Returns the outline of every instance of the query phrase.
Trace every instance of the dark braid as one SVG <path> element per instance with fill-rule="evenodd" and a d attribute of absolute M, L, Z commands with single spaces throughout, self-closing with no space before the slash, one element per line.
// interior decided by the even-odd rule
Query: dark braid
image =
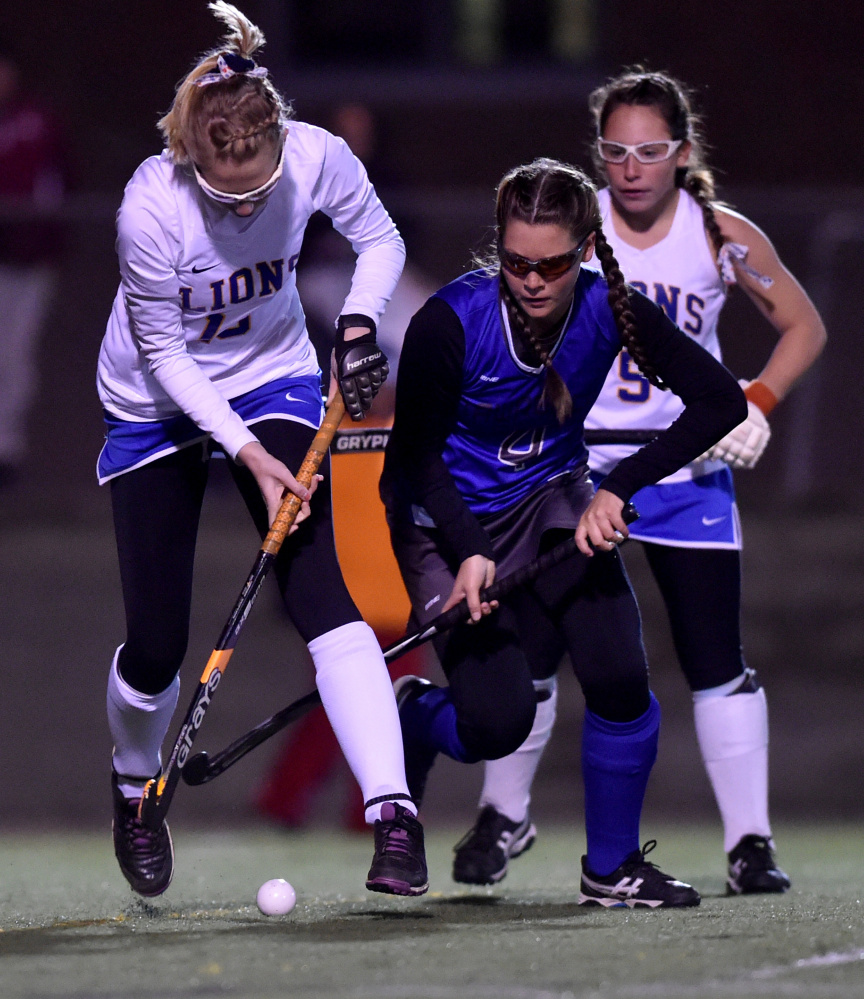
<path fill-rule="evenodd" d="M 500 299 L 505 305 L 512 332 L 529 342 L 533 348 L 545 369 L 545 379 L 539 407 L 544 408 L 547 403 L 551 403 L 559 423 L 563 424 L 572 414 L 573 403 L 571 395 L 565 383 L 553 366 L 548 352 L 532 330 L 527 317 L 520 307 L 502 278 L 500 282 Z"/>
<path fill-rule="evenodd" d="M 608 287 L 608 300 L 611 307 L 623 346 L 650 383 L 661 389 L 667 388 L 645 355 L 642 344 L 639 340 L 635 317 L 631 308 L 627 288 L 623 274 L 601 227 L 596 230 L 596 252 L 601 263 Z"/>

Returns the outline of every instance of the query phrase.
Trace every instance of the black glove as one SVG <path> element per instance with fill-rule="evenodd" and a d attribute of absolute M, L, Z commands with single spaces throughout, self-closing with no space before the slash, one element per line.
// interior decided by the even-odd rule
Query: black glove
<path fill-rule="evenodd" d="M 373 320 L 361 315 L 339 316 L 337 325 L 338 333 L 335 349 L 336 373 L 346 410 L 354 421 L 361 421 L 369 409 L 374 398 L 389 373 L 389 367 L 386 356 L 376 342 L 376 328 Z M 365 327 L 369 332 L 349 341 L 344 340 L 345 329 Z"/>

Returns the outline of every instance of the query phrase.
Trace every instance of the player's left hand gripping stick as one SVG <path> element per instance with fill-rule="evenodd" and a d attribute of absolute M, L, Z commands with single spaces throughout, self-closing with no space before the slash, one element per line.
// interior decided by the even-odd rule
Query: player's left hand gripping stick
<path fill-rule="evenodd" d="M 149 781 L 144 790 L 140 807 L 140 818 L 149 829 L 157 830 L 163 822 L 193 743 L 234 649 L 240 632 L 264 580 L 301 508 L 301 498 L 289 492 L 284 499 L 260 550 L 247 580 L 205 668 L 177 736 L 167 763 L 161 775 Z M 345 412 L 342 396 L 338 392 L 333 400 L 296 476 L 297 481 L 308 489 L 324 458 Z"/>

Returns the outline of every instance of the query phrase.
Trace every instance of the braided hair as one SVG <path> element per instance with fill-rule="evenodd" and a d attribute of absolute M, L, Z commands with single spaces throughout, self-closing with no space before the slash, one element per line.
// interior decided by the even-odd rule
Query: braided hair
<path fill-rule="evenodd" d="M 532 224 L 554 224 L 568 230 L 577 246 L 595 232 L 596 249 L 609 289 L 608 298 L 623 346 L 628 350 L 644 375 L 656 386 L 663 387 L 654 369 L 648 362 L 638 338 L 636 323 L 630 305 L 624 277 L 602 230 L 602 220 L 596 188 L 588 176 L 576 167 L 550 158 L 538 158 L 532 162 L 515 168 L 507 173 L 497 186 L 496 219 L 498 242 L 502 243 L 508 222 L 516 220 Z M 531 344 L 545 369 L 545 381 L 540 405 L 551 404 L 562 424 L 572 413 L 572 399 L 566 385 L 554 367 L 549 351 L 556 338 L 540 338 L 532 329 L 528 318 L 510 291 L 502 274 L 500 278 L 500 297 L 506 309 L 511 328 Z"/>
<path fill-rule="evenodd" d="M 235 7 L 224 0 L 216 0 L 208 5 L 213 14 L 228 28 L 220 45 L 204 55 L 180 83 L 170 110 L 158 123 L 171 158 L 177 164 L 193 163 L 206 166 L 215 159 L 244 162 L 255 157 L 268 141 L 277 147 L 283 130 L 294 112 L 266 76 L 266 71 L 257 67 L 251 56 L 266 43 L 263 33 Z M 227 64 L 231 72 L 219 72 Z M 203 85 L 206 79 L 214 82 Z"/>
<path fill-rule="evenodd" d="M 636 321 L 631 306 L 624 276 L 601 227 L 597 226 L 595 250 L 600 261 L 608 287 L 608 300 L 617 325 L 623 346 L 648 381 L 660 389 L 665 389 L 666 385 L 661 380 L 654 367 L 648 360 L 638 336 Z"/>
<path fill-rule="evenodd" d="M 699 205 L 702 211 L 705 227 L 717 253 L 727 240 L 720 231 L 714 208 L 723 204 L 717 201 L 714 176 L 706 161 L 705 142 L 701 132 L 701 119 L 692 109 L 689 91 L 682 83 L 665 73 L 647 71 L 643 66 L 634 66 L 592 92 L 589 98 L 589 107 L 594 118 L 597 136 L 601 137 L 612 111 L 621 106 L 644 106 L 656 109 L 666 122 L 672 140 L 689 141 L 691 148 L 688 165 L 676 169 L 675 184 L 689 193 Z M 604 173 L 604 165 L 595 146 L 591 146 L 594 166 L 601 177 Z"/>

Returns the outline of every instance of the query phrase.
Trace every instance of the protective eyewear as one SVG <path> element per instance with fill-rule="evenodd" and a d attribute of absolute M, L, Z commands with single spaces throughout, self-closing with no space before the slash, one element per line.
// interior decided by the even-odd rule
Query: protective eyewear
<path fill-rule="evenodd" d="M 224 204 L 234 206 L 244 203 L 255 203 L 265 200 L 272 192 L 281 178 L 284 166 L 285 150 L 285 144 L 283 141 L 278 163 L 271 177 L 262 185 L 255 189 L 241 193 L 234 193 L 224 192 L 214 188 L 207 183 L 202 176 L 197 166 L 193 162 L 193 171 L 198 184 L 203 192 L 214 201 Z"/>
<path fill-rule="evenodd" d="M 672 157 L 685 140 L 660 140 L 632 145 L 614 142 L 599 138 L 596 143 L 597 149 L 602 160 L 609 163 L 618 164 L 624 163 L 629 155 L 633 155 L 638 162 L 644 164 L 650 164 L 664 161 Z"/>
<path fill-rule="evenodd" d="M 518 278 L 524 278 L 533 270 L 546 282 L 560 278 L 570 270 L 581 255 L 591 233 L 577 247 L 566 253 L 537 260 L 531 260 L 507 250 L 499 242 L 498 253 L 501 265 L 506 271 Z"/>

